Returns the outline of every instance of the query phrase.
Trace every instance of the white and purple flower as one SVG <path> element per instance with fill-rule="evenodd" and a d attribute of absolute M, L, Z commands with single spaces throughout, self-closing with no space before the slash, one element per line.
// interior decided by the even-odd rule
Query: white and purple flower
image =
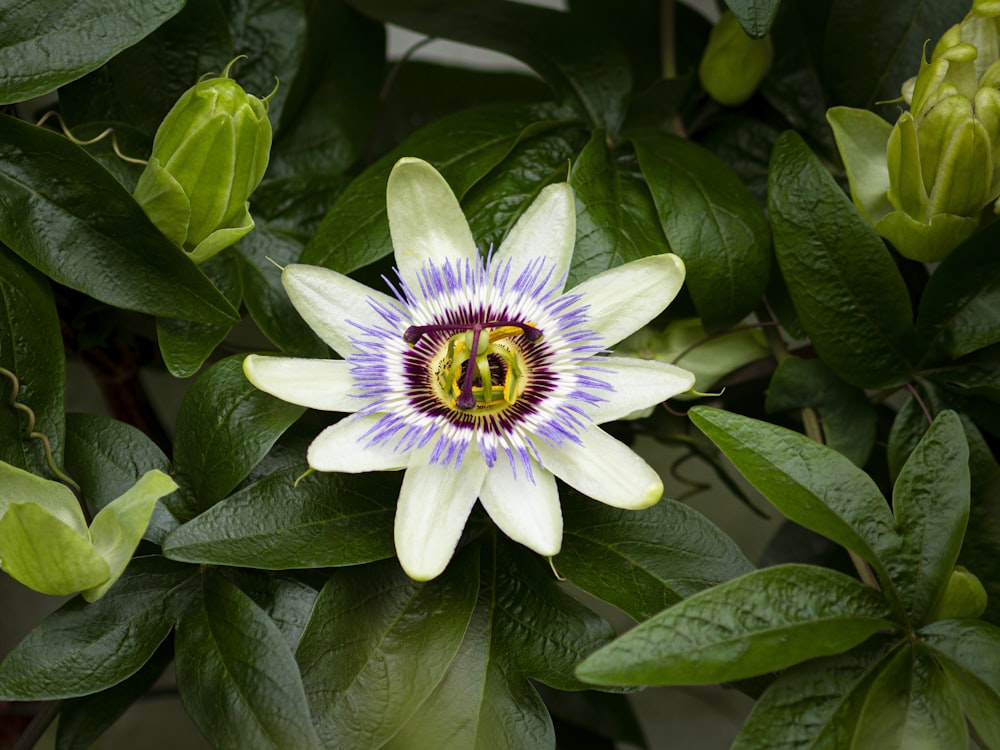
<path fill-rule="evenodd" d="M 395 547 L 404 570 L 416 580 L 432 579 L 446 568 L 477 498 L 503 533 L 542 555 L 555 555 L 561 547 L 562 519 L 555 477 L 609 506 L 638 509 L 656 503 L 664 490 L 658 475 L 633 451 L 597 426 L 689 390 L 695 379 L 688 371 L 664 363 L 607 355 L 608 348 L 647 323 L 667 306 L 683 284 L 684 264 L 673 254 L 648 257 L 608 270 L 563 293 L 576 233 L 573 191 L 566 182 L 544 188 L 495 252 L 481 259 L 457 199 L 441 175 L 424 161 L 406 157 L 395 165 L 387 185 L 387 210 L 398 276 L 391 297 L 326 268 L 292 264 L 283 270 L 282 281 L 298 313 L 344 360 L 314 360 L 250 355 L 243 370 L 255 386 L 281 399 L 315 409 L 354 413 L 323 431 L 308 448 L 308 464 L 317 471 L 356 472 L 406 469 L 395 518 Z"/>

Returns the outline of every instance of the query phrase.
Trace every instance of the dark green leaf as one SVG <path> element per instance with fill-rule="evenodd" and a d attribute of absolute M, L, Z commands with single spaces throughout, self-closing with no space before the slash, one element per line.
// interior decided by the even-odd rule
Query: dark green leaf
<path fill-rule="evenodd" d="M 573 678 L 572 669 L 587 654 L 610 641 L 614 634 L 606 622 L 559 588 L 541 559 L 497 536 L 482 545 L 481 581 L 477 606 L 458 653 L 440 684 L 388 746 L 394 750 L 440 746 L 485 749 L 543 750 L 555 748 L 555 737 L 549 713 L 527 678 L 535 678 L 548 685 L 565 690 L 578 690 L 585 686 Z"/>
<path fill-rule="evenodd" d="M 941 664 L 949 678 L 966 714 L 989 748 L 1000 748 L 1000 628 L 978 620 L 942 620 L 922 628 L 919 634 L 921 641 Z"/>
<path fill-rule="evenodd" d="M 910 368 L 908 353 L 912 343 L 911 303 L 903 279 L 881 240 L 797 134 L 788 131 L 779 137 L 772 156 L 769 184 L 769 205 L 776 256 L 799 317 L 820 356 L 843 381 L 863 387 L 882 387 L 900 384 L 909 378 Z"/>
<path fill-rule="evenodd" d="M 874 566 L 889 599 L 896 600 L 898 596 L 888 575 L 883 555 L 899 546 L 899 538 L 889 506 L 871 478 L 839 453 L 802 435 L 771 424 L 714 409 L 695 407 L 688 413 L 692 420 L 726 455 L 743 475 L 789 519 L 836 542 L 861 556 Z"/>
<path fill-rule="evenodd" d="M 340 1 L 310 2 L 302 63 L 288 87 L 288 100 L 280 119 L 269 171 L 271 177 L 298 175 L 309 173 L 343 173 L 361 154 L 374 119 L 383 72 L 385 49 L 385 33 L 383 27 L 366 19 Z M 260 32 L 270 34 L 270 29 L 263 25 Z"/>
<path fill-rule="evenodd" d="M 738 322 L 757 306 L 766 288 L 771 258 L 769 228 L 763 210 L 746 187 L 726 165 L 706 149 L 690 141 L 664 133 L 650 132 L 632 137 L 642 172 L 650 188 L 663 229 L 673 251 L 682 257 L 687 267 L 687 285 L 706 330 L 717 330 Z"/>
<path fill-rule="evenodd" d="M 956 358 L 1000 341 L 1000 254 L 995 252 L 1000 233 L 1000 225 L 995 225 L 975 235 L 946 258 L 935 270 L 923 293 L 918 316 L 918 332 L 926 352 L 924 359 L 933 362 Z"/>
<path fill-rule="evenodd" d="M 614 509 L 564 489 L 561 495 L 565 524 L 562 550 L 554 562 L 560 573 L 583 590 L 618 607 L 640 621 L 701 590 L 752 571 L 753 567 L 733 541 L 697 511 L 673 500 L 665 500 L 642 512 Z"/>
<path fill-rule="evenodd" d="M 151 656 L 173 627 L 175 606 L 172 600 L 194 572 L 192 568 L 155 557 L 135 559 L 107 594 L 96 602 L 88 604 L 78 595 L 44 620 L 0 663 L 0 700 L 50 700 L 92 694 L 113 686 L 135 673 Z"/>
<path fill-rule="evenodd" d="M 89 0 L 49 0 L 42 10 L 37 3 L 24 0 L 5 2 L 0 21 L 0 104 L 22 101 L 48 92 L 97 68 L 122 50 L 136 43 L 181 9 L 184 0 L 116 0 L 112 3 Z"/>
<path fill-rule="evenodd" d="M 187 711 L 215 748 L 272 748 L 276 750 L 319 748 L 319 744 L 312 726 L 300 676 L 292 652 L 280 630 L 252 600 L 216 572 L 208 571 L 203 577 L 199 605 L 190 608 L 178 622 L 176 638 L 176 673 L 178 689 Z"/>
<path fill-rule="evenodd" d="M 400 478 L 399 473 L 337 474 L 313 473 L 296 482 L 309 468 L 301 464 L 269 476 L 230 496 L 176 531 L 164 543 L 165 554 L 170 558 L 184 561 L 265 569 L 286 569 L 354 565 L 391 557 L 394 551 L 392 529 Z"/>
<path fill-rule="evenodd" d="M 581 22 L 574 15 L 520 3 L 460 2 L 453 0 L 424 0 L 420 2 L 393 0 L 353 0 L 353 4 L 368 15 L 436 37 L 445 38 L 505 53 L 529 65 L 548 83 L 561 101 L 572 104 L 596 127 L 615 133 L 622 120 L 631 83 L 629 61 L 610 37 Z"/>
<path fill-rule="evenodd" d="M 571 164 L 586 141 L 586 133 L 579 128 L 565 127 L 524 140 L 517 145 L 498 167 L 470 188 L 462 202 L 474 238 L 481 249 L 497 248 L 519 218 L 547 184 L 567 181 Z"/>
<path fill-rule="evenodd" d="M 11 372 L 18 381 L 19 388 L 16 399 L 34 412 L 36 425 L 30 428 L 28 415 L 10 405 L 14 385 L 8 376 L 0 373 L 0 460 L 44 477 L 50 477 L 41 442 L 28 437 L 29 429 L 48 435 L 56 462 L 62 459 L 64 438 L 65 360 L 62 351 L 60 324 L 51 290 L 45 278 L 0 244 L 0 366 Z"/>
<path fill-rule="evenodd" d="M 897 551 L 883 559 L 907 609 L 917 623 L 923 621 L 943 591 L 958 557 L 969 516 L 970 477 L 968 460 L 969 452 L 960 418 L 952 411 L 945 411 L 938 416 L 907 460 L 895 484 L 893 496 L 893 509 L 903 542 Z"/>
<path fill-rule="evenodd" d="M 545 110 L 534 106 L 489 106 L 466 111 L 443 119 L 417 132 L 396 149 L 377 161 L 350 184 L 326 216 L 302 255 L 302 262 L 325 266 L 344 273 L 358 269 L 392 252 L 385 206 L 385 190 L 389 174 L 396 161 L 403 156 L 420 157 L 432 163 L 446 178 L 460 200 L 470 188 L 503 160 L 523 138 L 549 130 L 560 123 L 542 120 L 546 115 Z"/>
<path fill-rule="evenodd" d="M 651 255 L 670 252 L 670 248 L 657 219 L 656 208 L 651 195 L 636 167 L 622 162 L 609 150 L 605 133 L 598 130 L 574 162 L 570 178 L 574 190 L 577 212 L 576 241 L 568 282 L 570 287 L 590 277 L 615 266 Z"/>
<path fill-rule="evenodd" d="M 801 664 L 786 670 L 764 693 L 756 704 L 733 745 L 732 750 L 818 750 L 850 747 L 858 717 L 871 684 L 892 655 L 883 639 L 874 638 L 854 649 L 839 655 Z"/>
<path fill-rule="evenodd" d="M 99 509 L 125 493 L 148 471 L 154 469 L 170 474 L 170 462 L 150 439 L 137 428 L 107 417 L 89 414 L 72 413 L 67 416 L 67 433 L 66 470 L 81 487 L 85 498 Z M 158 502 L 144 538 L 160 544 L 166 535 L 177 526 L 177 522 L 163 503 Z"/>
<path fill-rule="evenodd" d="M 219 344 L 225 339 L 232 327 L 231 323 L 219 324 L 160 318 L 157 322 L 157 335 L 164 362 L 172 375 L 181 378 L 190 377 L 197 372 Z M 242 295 L 239 269 L 234 251 L 230 250 L 215 256 L 199 267 L 223 294 L 235 310 L 239 308 Z"/>
<path fill-rule="evenodd" d="M 914 748 L 961 748 L 967 746 L 968 736 L 960 705 L 951 684 L 940 668 L 925 650 L 904 647 L 898 650 L 895 656 L 876 678 L 869 691 L 859 719 L 852 748 L 859 750 L 910 750 Z"/>
<path fill-rule="evenodd" d="M 823 568 L 801 565 L 784 565 L 760 570 L 691 596 L 634 628 L 584 661 L 577 669 L 578 677 L 594 684 L 633 685 L 704 684 L 741 679 L 781 669 L 812 658 L 837 654 L 852 648 L 880 630 L 891 628 L 889 609 L 878 591 L 842 574 Z"/>
<path fill-rule="evenodd" d="M 174 450 L 174 464 L 177 477 L 186 497 L 183 507 L 172 507 L 179 519 L 185 521 L 222 499 L 244 478 L 263 457 L 282 433 L 305 412 L 303 408 L 286 403 L 258 390 L 247 381 L 242 370 L 242 356 L 234 356 L 216 363 L 200 377 L 186 395 L 178 413 Z"/>
<path fill-rule="evenodd" d="M 710 150 L 731 168 L 740 180 L 744 183 L 761 206 L 767 206 L 767 194 L 768 167 L 771 153 L 779 132 L 773 125 L 741 115 L 733 115 L 726 118 L 701 135 L 700 143 Z M 773 272 L 770 276 L 772 281 L 778 274 Z"/>
<path fill-rule="evenodd" d="M 887 119 L 894 120 L 899 111 L 897 102 L 903 82 L 918 73 L 925 43 L 930 42 L 929 51 L 948 27 L 959 22 L 971 7 L 967 0 L 896 0 L 890 3 L 873 3 L 866 0 L 833 0 L 826 29 L 824 49 L 823 72 L 834 103 L 879 110 Z"/>
<path fill-rule="evenodd" d="M 929 379 L 947 386 L 952 390 L 964 396 L 980 396 L 996 403 L 1000 403 L 1000 344 L 994 344 L 960 359 L 947 366 L 935 368 L 925 373 Z"/>
<path fill-rule="evenodd" d="M 782 0 L 725 0 L 727 6 L 732 12 L 748 35 L 757 39 L 761 38 L 767 35 Z"/>
<path fill-rule="evenodd" d="M 102 734 L 118 720 L 134 703 L 151 689 L 172 661 L 174 652 L 172 640 L 168 639 L 160 645 L 149 660 L 132 676 L 112 687 L 97 693 L 72 700 L 60 710 L 56 740 L 56 750 L 87 750 L 92 747 Z"/>
<path fill-rule="evenodd" d="M 237 312 L 187 256 L 160 233 L 121 185 L 82 149 L 59 135 L 5 116 L 0 118 L 0 240 L 53 280 L 117 307 L 168 317 L 220 323 L 238 320 Z"/>
<path fill-rule="evenodd" d="M 636 712 L 626 694 L 593 691 L 556 691 L 541 684 L 534 685 L 552 718 L 557 737 L 557 748 L 575 741 L 581 743 L 586 742 L 587 746 L 609 750 L 621 743 L 645 750 L 650 750 Z"/>
<path fill-rule="evenodd" d="M 236 585 L 245 593 L 262 609 L 281 631 L 293 652 L 297 647 L 300 639 L 314 606 L 325 577 L 310 575 L 310 580 L 306 581 L 296 574 L 274 573 L 244 570 L 232 571 Z"/>
<path fill-rule="evenodd" d="M 433 691 L 457 653 L 476 603 L 479 569 L 475 555 L 459 555 L 444 574 L 431 582 L 419 583 L 408 579 L 394 560 L 359 568 L 336 569 L 320 594 L 296 652 L 309 705 L 323 746 L 343 749 L 380 747 L 400 729 Z"/>
<path fill-rule="evenodd" d="M 826 444 L 846 456 L 857 466 L 865 466 L 875 442 L 876 432 L 876 412 L 862 390 L 843 382 L 820 360 L 804 360 L 797 357 L 788 357 L 780 363 L 768 386 L 766 408 L 771 413 L 808 407 L 818 410 Z"/>

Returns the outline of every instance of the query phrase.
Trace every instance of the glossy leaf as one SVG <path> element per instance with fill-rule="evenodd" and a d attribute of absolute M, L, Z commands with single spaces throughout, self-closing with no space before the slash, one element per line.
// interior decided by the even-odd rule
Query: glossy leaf
<path fill-rule="evenodd" d="M 169 474 L 170 462 L 162 452 L 146 435 L 136 428 L 108 417 L 90 414 L 72 413 L 67 415 L 66 470 L 80 486 L 86 499 L 97 508 L 101 509 L 131 488 L 147 471 L 155 469 Z M 169 531 L 178 525 L 163 501 L 157 504 L 144 537 L 159 544 Z"/>
<path fill-rule="evenodd" d="M 278 750 L 319 748 L 319 744 L 312 726 L 299 673 L 292 652 L 278 627 L 247 596 L 216 572 L 203 574 L 200 602 L 188 610 L 178 622 L 176 638 L 176 676 L 179 693 L 189 714 L 214 747 L 249 747 Z"/>
<path fill-rule="evenodd" d="M 298 464 L 289 469 L 277 472 L 250 485 L 220 502 L 170 535 L 164 543 L 164 552 L 169 558 L 191 562 L 268 569 L 290 569 L 361 564 L 390 557 L 394 554 L 392 530 L 401 473 L 337 474 L 312 473 L 302 478 L 308 467 Z"/>
<path fill-rule="evenodd" d="M 931 364 L 957 358 L 1000 341 L 1000 259 L 995 251 L 997 240 L 1000 236 L 1000 226 L 993 226 L 979 233 L 958 248 L 935 269 L 921 299 L 918 320 L 918 330 L 925 353 L 924 360 Z"/>
<path fill-rule="evenodd" d="M 978 620 L 946 620 L 933 623 L 919 630 L 921 642 L 941 664 L 950 679 L 964 711 L 989 748 L 1000 747 L 1000 628 Z"/>
<path fill-rule="evenodd" d="M 179 520 L 185 521 L 223 498 L 246 476 L 268 451 L 281 434 L 303 413 L 304 409 L 279 400 L 258 390 L 247 381 L 242 372 L 242 357 L 229 357 L 217 363 L 201 376 L 186 395 L 178 414 L 174 451 L 174 464 L 177 478 L 187 498 L 182 506 L 175 504 L 171 506 Z"/>
<path fill-rule="evenodd" d="M 780 363 L 768 386 L 766 408 L 771 413 L 808 407 L 818 410 L 826 444 L 849 458 L 856 466 L 864 466 L 875 444 L 876 432 L 876 412 L 862 390 L 844 383 L 820 360 L 804 360 L 797 357 L 788 357 Z"/>
<path fill-rule="evenodd" d="M 577 20 L 575 16 L 545 8 L 516 3 L 468 3 L 445 0 L 418 3 L 402 2 L 398 0 L 354 0 L 354 4 L 362 11 L 379 19 L 436 37 L 445 38 L 505 53 L 529 65 L 548 83 L 560 101 L 570 103 L 596 127 L 615 133 L 623 118 L 627 95 L 631 86 L 631 74 L 627 58 L 611 39 Z"/>
<path fill-rule="evenodd" d="M 922 622 L 942 593 L 958 557 L 969 516 L 970 483 L 968 457 L 969 453 L 961 421 L 955 412 L 945 411 L 936 418 L 904 465 L 894 487 L 893 508 L 902 543 L 898 550 L 883 559 L 906 607 L 916 622 Z"/>
<path fill-rule="evenodd" d="M 60 326 L 51 290 L 45 278 L 10 252 L 7 248 L 0 246 L 0 366 L 12 373 L 19 381 L 17 399 L 34 412 L 36 422 L 33 429 L 48 436 L 56 462 L 60 461 L 63 453 L 64 429 L 65 360 L 62 354 Z M 42 476 L 49 476 L 41 442 L 28 437 L 28 415 L 8 405 L 13 392 L 13 383 L 7 375 L 0 373 L 0 460 Z"/>
<path fill-rule="evenodd" d="M 347 749 L 379 747 L 393 736 L 419 708 L 441 680 L 458 651 L 472 615 L 478 588 L 479 567 L 474 555 L 458 555 L 446 572 L 431 582 L 419 583 L 407 578 L 395 561 L 335 570 L 321 592 L 296 651 L 307 698 L 322 746 Z"/>
<path fill-rule="evenodd" d="M 726 0 L 726 5 L 732 12 L 748 35 L 756 39 L 764 37 L 768 33 L 782 0 Z"/>
<path fill-rule="evenodd" d="M 86 695 L 111 687 L 132 675 L 147 661 L 173 626 L 175 608 L 181 603 L 172 599 L 184 595 L 182 588 L 194 572 L 192 568 L 155 557 L 135 559 L 105 598 L 88 605 L 81 597 L 74 598 L 44 620 L 0 663 L 0 696 L 4 700 L 49 700 Z"/>
<path fill-rule="evenodd" d="M 871 684 L 893 654 L 882 639 L 875 638 L 843 654 L 804 663 L 786 670 L 761 696 L 733 744 L 732 750 L 833 750 L 844 747 L 850 747 L 858 717 Z"/>
<path fill-rule="evenodd" d="M 576 241 L 568 283 L 570 287 L 612 267 L 648 256 L 670 252 L 671 248 L 659 225 L 652 196 L 637 169 L 625 163 L 609 149 L 604 131 L 596 131 L 573 164 L 569 180 L 573 188 L 577 210 Z"/>
<path fill-rule="evenodd" d="M 769 180 L 769 206 L 776 255 L 797 312 L 820 357 L 843 381 L 863 387 L 886 387 L 908 380 L 913 331 L 909 296 L 902 279 L 885 246 L 799 136 L 787 131 L 778 139 L 772 156 Z"/>
<path fill-rule="evenodd" d="M 1000 344 L 993 344 L 985 348 L 974 352 L 953 362 L 949 365 L 934 368 L 927 373 L 928 379 L 945 386 L 963 396 L 980 396 L 995 403 L 1000 403 Z"/>
<path fill-rule="evenodd" d="M 261 608 L 280 630 L 294 653 L 319 594 L 319 589 L 325 581 L 325 577 L 310 574 L 276 573 L 243 570 L 231 572 L 234 583 Z"/>
<path fill-rule="evenodd" d="M 47 4 L 40 21 L 37 4 L 26 0 L 7 2 L 0 18 L 0 94 L 0 104 L 22 101 L 46 93 L 99 67 L 117 53 L 142 39 L 183 7 L 184 0 L 119 0 L 109 3 L 92 0 L 58 0 Z"/>
<path fill-rule="evenodd" d="M 801 565 L 784 565 L 760 570 L 693 595 L 644 622 L 585 660 L 577 669 L 577 675 L 587 682 L 609 685 L 659 685 L 704 684 L 736 680 L 778 670 L 812 658 L 844 652 L 879 631 L 892 627 L 890 611 L 878 591 L 842 574 L 823 568 Z"/>
<path fill-rule="evenodd" d="M 697 511 L 678 502 L 664 500 L 640 513 L 614 509 L 564 489 L 561 495 L 565 526 L 562 550 L 553 562 L 560 574 L 588 593 L 613 604 L 640 621 L 703 589 L 750 572 L 754 568 L 733 541 Z"/>
<path fill-rule="evenodd" d="M 181 250 L 173 246 L 152 224 L 124 188 L 86 152 L 63 137 L 8 117 L 0 117 L 0 240 L 53 280 L 115 306 L 146 313 L 206 322 L 232 322 L 238 319 L 235 310 Z"/>
<path fill-rule="evenodd" d="M 767 219 L 747 187 L 712 153 L 691 141 L 662 133 L 649 132 L 632 137 L 642 173 L 648 184 L 665 234 L 673 251 L 683 259 L 687 268 L 686 285 L 707 330 L 717 330 L 738 322 L 757 306 L 766 288 L 770 265 L 770 237 Z"/>
<path fill-rule="evenodd" d="M 302 254 L 301 262 L 325 266 L 344 273 L 358 269 L 392 252 L 385 206 L 388 175 L 396 161 L 403 156 L 413 156 L 428 160 L 446 178 L 460 200 L 471 187 L 505 158 L 520 140 L 554 127 L 557 123 L 544 119 L 551 113 L 534 106 L 489 106 L 467 111 L 445 118 L 417 132 L 398 147 L 369 167 L 350 184 L 330 210 Z"/>
<path fill-rule="evenodd" d="M 696 406 L 689 414 L 693 422 L 721 449 L 740 472 L 789 519 L 836 542 L 858 554 L 874 566 L 890 599 L 898 598 L 887 572 L 884 555 L 896 549 L 900 542 L 889 506 L 871 478 L 839 453 L 804 436 L 780 427 L 723 411 Z"/>
<path fill-rule="evenodd" d="M 486 750 L 497 748 L 540 750 L 555 748 L 555 733 L 547 710 L 528 677 L 567 691 L 585 687 L 573 678 L 572 670 L 583 657 L 611 640 L 613 634 L 607 623 L 558 588 L 542 560 L 496 536 L 482 545 L 481 580 L 478 600 L 463 642 L 442 681 L 388 745 L 393 750 L 438 745 Z"/>

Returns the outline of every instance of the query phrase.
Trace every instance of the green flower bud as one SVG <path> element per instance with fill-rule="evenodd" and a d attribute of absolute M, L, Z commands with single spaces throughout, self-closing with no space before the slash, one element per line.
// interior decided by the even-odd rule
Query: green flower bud
<path fill-rule="evenodd" d="M 713 99 L 723 105 L 736 106 L 750 98 L 770 68 L 773 55 L 773 48 L 770 38 L 754 39 L 747 35 L 733 14 L 727 11 L 711 31 L 707 45 L 699 67 L 699 76 L 702 86 Z"/>
<path fill-rule="evenodd" d="M 955 566 L 943 593 L 927 619 L 931 622 L 944 619 L 972 619 L 980 617 L 986 609 L 988 596 L 984 587 L 978 578 L 962 566 Z"/>
<path fill-rule="evenodd" d="M 155 136 L 151 157 L 137 184 L 134 196 L 151 220 L 174 244 L 188 252 L 195 263 L 203 262 L 238 240 L 253 228 L 248 199 L 261 180 L 268 164 L 272 135 L 267 113 L 267 101 L 248 94 L 228 75 L 235 60 L 228 64 L 220 77 L 201 80 L 183 94 L 162 122 Z"/>

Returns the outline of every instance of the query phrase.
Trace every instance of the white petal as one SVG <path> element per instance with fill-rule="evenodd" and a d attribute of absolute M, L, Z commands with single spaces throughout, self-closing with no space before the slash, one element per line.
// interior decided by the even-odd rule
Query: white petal
<path fill-rule="evenodd" d="M 546 257 L 546 268 L 553 265 L 552 279 L 559 282 L 564 278 L 569 268 L 575 242 L 576 226 L 576 213 L 573 191 L 567 182 L 545 187 L 520 218 L 500 246 L 494 256 L 494 261 L 511 261 L 511 278 L 515 279 L 530 261 L 539 257 Z"/>
<path fill-rule="evenodd" d="M 582 445 L 567 442 L 560 449 L 538 442 L 537 447 L 544 467 L 585 495 L 614 507 L 636 509 L 647 507 L 654 504 L 661 498 L 663 491 L 662 481 L 653 469 L 628 447 L 595 425 L 581 435 Z"/>
<path fill-rule="evenodd" d="M 386 322 L 371 303 L 398 310 L 400 306 L 397 300 L 337 272 L 322 267 L 298 264 L 293 264 L 285 267 L 282 274 L 283 285 L 297 311 L 315 332 L 342 357 L 346 357 L 353 351 L 349 339 L 358 334 L 358 329 L 347 321 L 351 321 L 363 326 L 385 326 Z"/>
<path fill-rule="evenodd" d="M 399 498 L 394 527 L 395 546 L 400 563 L 409 576 L 417 580 L 428 580 L 436 577 L 445 569 L 453 554 L 478 495 L 487 470 L 485 462 L 478 452 L 468 451 L 458 469 L 452 465 L 426 464 L 410 466 L 406 471 Z"/>
<path fill-rule="evenodd" d="M 379 414 L 356 418 L 347 418 L 327 428 L 316 437 L 308 448 L 307 457 L 310 467 L 319 471 L 357 473 L 405 468 L 409 460 L 407 452 L 395 450 L 395 444 L 369 446 L 369 437 L 364 436 L 381 419 Z"/>
<path fill-rule="evenodd" d="M 346 361 L 263 356 L 251 354 L 244 360 L 243 369 L 248 380 L 259 389 L 287 402 L 311 408 L 330 411 L 353 412 L 362 404 L 361 400 L 350 395 L 353 385 L 353 379 L 350 373 L 350 366 Z"/>
<path fill-rule="evenodd" d="M 589 305 L 589 327 L 604 337 L 606 346 L 613 345 L 636 331 L 663 311 L 681 289 L 685 276 L 685 268 L 681 259 L 673 254 L 662 254 L 637 260 L 601 273 L 575 287 L 570 291 L 583 295 L 583 303 Z"/>
<path fill-rule="evenodd" d="M 418 272 L 428 259 L 440 265 L 446 260 L 476 259 L 478 254 L 468 223 L 455 195 L 443 177 L 429 164 L 422 160 L 408 157 L 398 160 L 389 177 L 387 187 L 387 212 L 397 268 L 403 280 L 412 288 L 418 288 Z"/>
<path fill-rule="evenodd" d="M 501 456 L 488 472 L 480 494 L 481 503 L 498 527 L 510 538 L 545 556 L 552 556 L 558 553 L 561 547 L 563 524 L 560 504 L 554 476 L 532 460 L 533 481 L 527 475 L 522 464 L 518 463 L 516 477 L 509 461 Z"/>
<path fill-rule="evenodd" d="M 694 374 L 682 368 L 669 364 L 650 360 L 613 356 L 606 358 L 595 358 L 588 362 L 602 366 L 602 371 L 594 375 L 612 386 L 615 392 L 597 391 L 597 395 L 607 400 L 584 408 L 597 425 L 624 417 L 634 412 L 662 402 L 691 389 L 695 381 Z"/>

